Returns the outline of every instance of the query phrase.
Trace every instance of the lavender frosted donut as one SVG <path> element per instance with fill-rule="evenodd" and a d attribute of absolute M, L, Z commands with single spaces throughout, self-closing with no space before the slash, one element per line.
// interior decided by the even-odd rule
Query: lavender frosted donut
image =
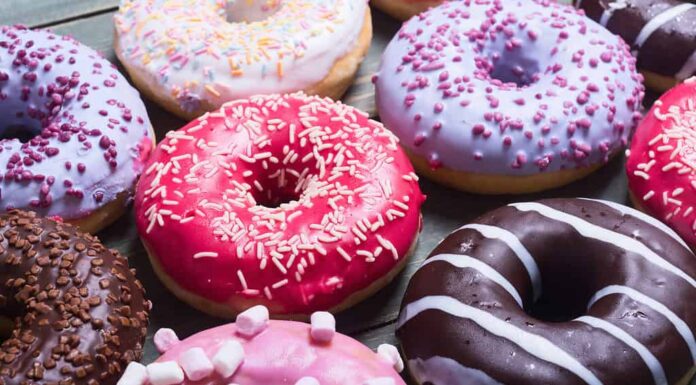
<path fill-rule="evenodd" d="M 622 40 L 569 6 L 538 0 L 464 0 L 444 4 L 413 18 L 404 25 L 385 50 L 380 70 L 375 79 L 378 109 L 383 123 L 399 136 L 419 171 L 437 181 L 464 190 L 481 193 L 518 193 L 538 191 L 565 184 L 588 174 L 599 167 L 625 146 L 628 136 L 640 117 L 639 110 L 644 94 L 642 79 L 627 46 Z"/>
<path fill-rule="evenodd" d="M 153 146 L 150 121 L 138 93 L 112 65 L 95 51 L 67 37 L 58 36 L 50 32 L 3 25 L 0 29 L 0 165 L 4 170 L 0 175 L 0 209 L 27 208 L 48 216 L 56 216 L 81 226 L 84 231 L 95 232 L 120 215 Z"/>

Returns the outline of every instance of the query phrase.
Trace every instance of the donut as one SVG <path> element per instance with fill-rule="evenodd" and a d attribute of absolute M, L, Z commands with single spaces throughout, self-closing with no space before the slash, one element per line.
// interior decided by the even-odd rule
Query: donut
<path fill-rule="evenodd" d="M 673 229 L 691 246 L 696 246 L 696 216 L 693 212 L 696 201 L 696 136 L 693 131 L 696 126 L 696 78 L 692 78 L 665 93 L 654 105 L 641 123 L 633 136 L 627 158 L 626 167 L 630 197 L 636 207 L 663 221 Z"/>
<path fill-rule="evenodd" d="M 416 242 L 421 225 L 420 207 L 424 199 L 411 165 L 392 134 L 359 110 L 328 99 L 298 93 L 282 96 L 276 95 L 258 96 L 225 104 L 219 111 L 206 114 L 177 131 L 170 132 L 157 148 L 138 186 L 135 201 L 136 223 L 155 270 L 163 282 L 179 298 L 204 312 L 228 318 L 253 305 L 265 305 L 275 314 L 292 318 L 302 317 L 318 310 L 338 311 L 357 303 L 388 283 L 403 267 Z"/>
<path fill-rule="evenodd" d="M 448 186 L 475 193 L 493 194 L 534 192 L 562 185 L 585 176 L 603 165 L 623 148 L 640 115 L 639 111 L 644 92 L 634 59 L 623 41 L 569 6 L 538 0 L 483 0 L 446 3 L 406 22 L 385 50 L 378 74 L 374 80 L 376 88 L 376 102 L 382 122 L 399 137 L 419 173 Z"/>
<path fill-rule="evenodd" d="M 38 216 L 35 212 L 13 210 L 0 215 L 0 290 L 1 316 L 14 321 L 12 333 L 3 337 L 0 347 L 0 384 L 114 385 L 130 362 L 141 359 L 151 305 L 144 297 L 144 289 L 128 266 L 127 260 L 115 250 L 108 249 L 95 237 L 77 230 L 74 226 Z"/>
<path fill-rule="evenodd" d="M 155 343 L 162 354 L 155 362 L 145 366 L 134 362 L 128 368 L 118 385 L 150 385 L 192 384 L 225 385 L 229 384 L 258 385 L 280 384 L 297 385 L 406 385 L 397 372 L 403 369 L 403 363 L 395 347 L 385 344 L 378 346 L 378 354 L 352 338 L 335 332 L 335 321 L 331 313 L 319 312 L 313 314 L 311 324 L 292 321 L 268 320 L 268 310 L 262 306 L 256 306 L 239 315 L 236 322 L 206 330 L 180 341 L 172 329 L 160 329 L 154 336 Z"/>
<path fill-rule="evenodd" d="M 122 214 L 133 193 L 134 185 L 153 146 L 154 135 L 143 103 L 138 94 L 109 62 L 93 50 L 68 37 L 58 36 L 43 30 L 30 30 L 23 27 L 0 26 L 0 163 L 4 170 L 0 175 L 0 210 L 29 209 L 42 215 L 57 217 L 80 226 L 84 231 L 95 232 L 108 225 Z"/>
<path fill-rule="evenodd" d="M 690 1 L 668 0 L 574 0 L 577 7 L 585 10 L 587 16 L 597 21 L 629 43 L 637 60 L 637 65 L 644 76 L 646 86 L 661 93 L 696 73 L 696 12 L 696 4 Z"/>
<path fill-rule="evenodd" d="M 696 306 L 696 258 L 680 237 L 659 221 L 641 212 L 614 202 L 575 198 L 512 204 L 489 212 L 450 234 L 432 252 L 409 282 L 396 328 L 410 371 L 419 384 L 443 385 L 469 383 L 529 385 L 533 384 L 650 385 L 688 384 L 696 366 Z"/>
<path fill-rule="evenodd" d="M 370 3 L 386 13 L 399 20 L 407 20 L 412 17 L 425 11 L 430 8 L 438 5 L 444 2 L 444 0 L 371 0 Z"/>
<path fill-rule="evenodd" d="M 191 120 L 208 111 L 218 110 L 226 101 L 246 98 L 258 94 L 289 93 L 299 91 L 339 99 L 349 87 L 370 45 L 372 34 L 371 18 L 367 0 L 247 0 L 225 1 L 195 0 L 122 0 L 115 21 L 116 28 L 115 51 L 136 85 L 147 97 L 178 116 Z"/>

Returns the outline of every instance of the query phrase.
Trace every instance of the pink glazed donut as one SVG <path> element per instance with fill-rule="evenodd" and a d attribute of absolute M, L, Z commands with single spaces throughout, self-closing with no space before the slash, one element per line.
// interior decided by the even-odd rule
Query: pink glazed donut
<path fill-rule="evenodd" d="M 335 320 L 330 313 L 323 312 L 313 313 L 310 324 L 291 321 L 268 321 L 268 309 L 262 306 L 256 306 L 239 315 L 236 322 L 204 331 L 180 341 L 171 329 L 160 329 L 153 338 L 158 350 L 164 354 L 147 367 L 135 362 L 131 363 L 117 385 L 192 385 L 226 385 L 230 384 L 253 385 L 406 385 L 398 374 L 405 366 L 395 347 L 385 344 L 380 345 L 375 353 L 359 342 L 347 336 L 335 332 Z"/>
<path fill-rule="evenodd" d="M 399 137 L 419 172 L 441 183 L 470 192 L 495 194 L 534 192 L 562 185 L 582 177 L 597 169 L 622 149 L 640 117 L 639 111 L 644 92 L 642 77 L 636 70 L 636 63 L 624 41 L 571 7 L 541 0 L 464 0 L 446 3 L 407 21 L 385 50 L 376 83 L 377 105 L 382 122 Z"/>
<path fill-rule="evenodd" d="M 85 232 L 95 232 L 122 215 L 133 193 L 135 183 L 153 147 L 154 135 L 144 105 L 137 92 L 117 70 L 114 66 L 96 52 L 72 39 L 40 30 L 31 30 L 21 27 L 0 26 L 0 161 L 0 210 L 29 209 L 46 216 L 58 217 L 77 225 Z"/>
<path fill-rule="evenodd" d="M 175 295 L 200 310 L 222 317 L 231 317 L 253 305 L 264 304 L 274 314 L 292 318 L 304 317 L 316 310 L 340 311 L 366 298 L 390 282 L 405 265 L 417 239 L 421 223 L 420 207 L 424 199 L 412 167 L 394 135 L 361 111 L 338 102 L 298 93 L 287 95 L 264 95 L 227 103 L 218 111 L 204 115 L 181 129 L 170 132 L 157 148 L 138 186 L 135 203 L 136 223 L 156 273 Z"/>

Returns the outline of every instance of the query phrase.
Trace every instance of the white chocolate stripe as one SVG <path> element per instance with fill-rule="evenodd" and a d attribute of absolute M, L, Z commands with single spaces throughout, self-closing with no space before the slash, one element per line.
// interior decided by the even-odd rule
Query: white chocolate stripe
<path fill-rule="evenodd" d="M 641 47 L 649 38 L 654 32 L 668 22 L 695 7 L 696 7 L 696 4 L 684 3 L 670 8 L 659 14 L 649 21 L 642 29 L 634 42 L 634 46 Z"/>
<path fill-rule="evenodd" d="M 633 300 L 649 307 L 661 314 L 671 322 L 675 328 L 685 341 L 691 353 L 694 364 L 696 366 L 696 340 L 693 333 L 685 321 L 684 321 L 663 304 L 648 296 L 630 287 L 617 285 L 610 285 L 598 291 L 591 299 L 588 305 L 588 309 L 598 301 L 606 296 L 614 294 L 621 294 L 627 296 Z"/>
<path fill-rule="evenodd" d="M 659 229 L 677 241 L 691 253 L 691 250 L 678 234 L 662 222 L 638 210 L 614 202 L 602 200 L 586 198 L 579 198 L 579 199 L 601 203 L 619 212 L 623 215 L 629 215 L 641 220 Z"/>
<path fill-rule="evenodd" d="M 442 385 L 449 384 L 454 382 L 458 383 L 474 385 L 503 385 L 481 370 L 464 366 L 455 360 L 447 357 L 437 356 L 433 356 L 425 360 L 418 358 L 407 361 L 411 373 L 416 381 L 421 384 L 428 382 L 437 385 Z"/>
<path fill-rule="evenodd" d="M 675 76 L 677 80 L 681 81 L 686 79 L 692 76 L 696 71 L 696 51 L 694 51 L 684 64 L 680 70 Z"/>
<path fill-rule="evenodd" d="M 537 263 L 528 251 L 516 236 L 507 230 L 494 226 L 479 224 L 467 224 L 458 230 L 469 229 L 477 231 L 486 238 L 497 239 L 505 243 L 516 255 L 523 264 L 529 275 L 532 284 L 533 294 L 535 300 L 539 298 L 542 292 L 541 275 Z"/>
<path fill-rule="evenodd" d="M 494 316 L 486 311 L 465 304 L 449 296 L 426 296 L 408 304 L 403 309 L 397 324 L 397 329 L 422 312 L 429 310 L 438 310 L 454 316 L 470 320 L 491 334 L 504 338 L 508 340 L 539 359 L 558 366 L 574 374 L 590 385 L 602 385 L 601 381 L 588 369 L 568 353 L 545 338 L 528 332 Z"/>
<path fill-rule="evenodd" d="M 604 331 L 621 341 L 637 352 L 646 364 L 651 372 L 656 385 L 669 385 L 663 367 L 659 361 L 645 346 L 623 330 L 611 323 L 595 317 L 589 316 L 582 316 L 574 320 Z"/>
<path fill-rule="evenodd" d="M 516 289 L 504 276 L 487 264 L 479 260 L 466 255 L 450 254 L 440 254 L 426 259 L 419 269 L 433 262 L 440 261 L 446 262 L 458 268 L 471 268 L 476 270 L 485 277 L 495 282 L 509 293 L 522 308 L 523 306 L 523 302 L 519 293 Z"/>
<path fill-rule="evenodd" d="M 602 14 L 599 22 L 602 26 L 606 27 L 613 14 L 612 10 L 609 8 L 608 8 L 604 10 Z"/>
<path fill-rule="evenodd" d="M 570 225 L 579 233 L 584 237 L 594 239 L 611 244 L 633 253 L 640 255 L 648 261 L 678 276 L 688 282 L 691 286 L 696 287 L 696 280 L 680 269 L 658 255 L 642 243 L 630 237 L 593 224 L 575 216 L 557 210 L 539 203 L 530 202 L 528 203 L 514 203 L 509 205 L 521 211 L 533 211 L 548 218 Z"/>

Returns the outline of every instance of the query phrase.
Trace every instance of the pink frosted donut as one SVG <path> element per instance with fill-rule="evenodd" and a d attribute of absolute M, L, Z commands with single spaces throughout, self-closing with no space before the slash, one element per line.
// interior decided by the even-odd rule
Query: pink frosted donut
<path fill-rule="evenodd" d="M 582 177 L 595 170 L 621 151 L 639 118 L 644 89 L 633 58 L 625 42 L 572 7 L 545 0 L 464 0 L 445 3 L 409 20 L 396 35 L 385 50 L 376 83 L 377 105 L 382 122 L 400 138 L 419 172 L 441 183 L 464 190 L 481 193 L 525 193 L 556 187 Z"/>
<path fill-rule="evenodd" d="M 423 199 L 413 169 L 394 135 L 356 109 L 330 100 L 301 94 L 260 96 L 228 103 L 220 110 L 203 116 L 177 131 L 170 132 L 157 148 L 138 186 L 135 206 L 137 226 L 158 275 L 175 294 L 193 306 L 212 314 L 230 317 L 252 305 L 264 304 L 275 314 L 298 316 L 321 310 L 337 311 L 357 303 L 388 283 L 404 265 L 420 230 L 420 209 Z"/>
<path fill-rule="evenodd" d="M 314 313 L 311 324 L 289 321 L 269 321 L 267 309 L 258 307 L 241 314 L 236 324 L 228 324 L 198 333 L 180 342 L 170 329 L 162 329 L 155 334 L 155 342 L 164 354 L 147 367 L 132 362 L 117 385 L 158 385 L 189 384 L 224 385 L 230 384 L 253 385 L 285 384 L 290 385 L 406 385 L 397 372 L 403 370 L 403 363 L 395 348 L 389 345 L 380 345 L 377 354 L 359 342 L 347 336 L 336 333 L 327 338 L 317 339 L 317 330 L 327 329 L 324 321 L 333 322 L 333 317 L 327 313 Z M 255 324 L 251 330 L 248 324 Z"/>
<path fill-rule="evenodd" d="M 668 91 L 657 100 L 638 128 L 632 140 L 626 164 L 626 169 L 631 197 L 636 206 L 667 224 L 679 234 L 692 248 L 696 248 L 696 150 L 696 76 Z"/>

